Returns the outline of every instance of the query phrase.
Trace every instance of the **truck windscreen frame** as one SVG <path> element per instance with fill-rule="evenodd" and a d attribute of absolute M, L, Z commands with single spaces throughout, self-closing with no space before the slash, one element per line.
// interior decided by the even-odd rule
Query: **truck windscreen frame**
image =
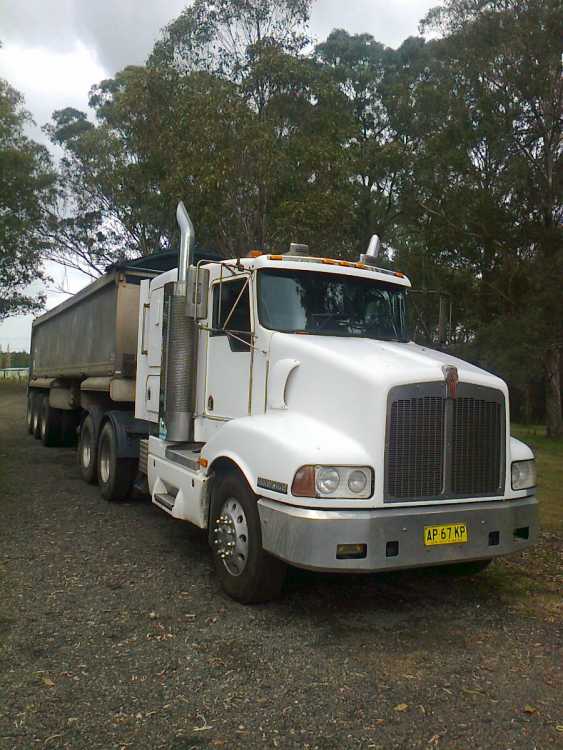
<path fill-rule="evenodd" d="M 268 268 L 259 270 L 257 277 L 258 318 L 263 328 L 281 332 L 314 335 L 367 338 L 395 341 L 408 341 L 406 317 L 406 287 L 382 281 L 349 274 L 335 274 L 295 269 L 277 269 Z"/>

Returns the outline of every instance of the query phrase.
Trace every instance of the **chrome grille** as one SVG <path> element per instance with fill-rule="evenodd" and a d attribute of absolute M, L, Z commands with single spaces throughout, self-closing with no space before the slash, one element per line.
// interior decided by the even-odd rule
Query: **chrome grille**
<path fill-rule="evenodd" d="M 444 398 L 428 396 L 420 398 L 398 399 L 392 403 L 391 408 L 388 448 L 388 493 L 395 498 L 436 496 L 441 493 L 443 482 L 444 403 Z"/>
<path fill-rule="evenodd" d="M 500 478 L 502 425 L 501 420 L 501 405 L 496 402 L 466 398 L 459 398 L 453 404 L 452 474 L 452 490 L 454 494 L 480 494 L 493 493 L 499 488 Z"/>
<path fill-rule="evenodd" d="M 443 381 L 396 387 L 389 393 L 385 464 L 385 502 L 443 500 L 458 497 L 497 495 L 501 493 L 504 474 L 504 396 L 498 390 L 462 383 L 457 386 L 458 399 L 448 399 Z"/>

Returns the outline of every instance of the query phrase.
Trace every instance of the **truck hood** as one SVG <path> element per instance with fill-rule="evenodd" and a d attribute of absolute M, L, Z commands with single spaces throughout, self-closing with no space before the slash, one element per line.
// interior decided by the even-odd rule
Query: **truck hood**
<path fill-rule="evenodd" d="M 299 368 L 306 367 L 315 381 L 330 379 L 333 386 L 355 387 L 361 385 L 370 389 L 386 390 L 396 385 L 444 380 L 443 365 L 457 366 L 460 381 L 478 384 L 505 390 L 504 382 L 499 378 L 450 354 L 433 350 L 413 343 L 388 342 L 363 338 L 316 336 L 276 333 L 272 337 L 270 349 L 270 363 L 272 367 L 279 358 L 290 357 L 299 361 Z"/>
<path fill-rule="evenodd" d="M 312 420 L 317 426 L 319 439 L 331 435 L 329 442 L 336 448 L 354 443 L 357 449 L 341 457 L 344 462 L 382 466 L 387 418 L 387 402 L 390 389 L 396 386 L 437 381 L 445 384 L 443 365 L 457 366 L 460 381 L 502 390 L 508 405 L 506 386 L 502 380 L 481 369 L 450 355 L 411 343 L 389 342 L 356 338 L 329 337 L 274 333 L 270 342 L 268 386 L 268 411 L 271 415 L 284 413 L 299 422 L 299 416 L 303 417 L 303 426 Z"/>

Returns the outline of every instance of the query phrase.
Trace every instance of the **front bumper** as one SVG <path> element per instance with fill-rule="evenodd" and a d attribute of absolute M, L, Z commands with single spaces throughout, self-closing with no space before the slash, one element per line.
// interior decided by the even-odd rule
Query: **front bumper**
<path fill-rule="evenodd" d="M 538 503 L 534 495 L 520 499 L 459 504 L 455 505 L 380 509 L 372 510 L 319 510 L 299 508 L 262 498 L 258 501 L 263 547 L 273 555 L 300 568 L 324 571 L 365 572 L 401 569 L 487 559 L 520 551 L 536 541 L 538 533 Z M 468 531 L 468 543 L 424 546 L 424 526 L 453 523 L 465 523 Z M 366 557 L 360 559 L 336 559 L 337 544 L 366 544 Z"/>

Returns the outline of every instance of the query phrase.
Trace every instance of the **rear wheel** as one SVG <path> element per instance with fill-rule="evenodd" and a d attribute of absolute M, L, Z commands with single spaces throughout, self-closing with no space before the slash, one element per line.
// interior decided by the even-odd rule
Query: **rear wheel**
<path fill-rule="evenodd" d="M 97 446 L 95 424 L 91 415 L 87 415 L 83 421 L 80 430 L 80 434 L 78 450 L 78 461 L 81 475 L 84 481 L 90 484 L 96 483 L 97 479 Z"/>
<path fill-rule="evenodd" d="M 216 571 L 225 592 L 234 599 L 243 603 L 254 603 L 272 600 L 280 595 L 286 572 L 286 564 L 264 552 L 262 545 L 260 521 L 257 506 L 257 498 L 242 478 L 232 473 L 219 479 L 213 495 L 210 522 L 210 538 Z"/>
<path fill-rule="evenodd" d="M 29 434 L 33 434 L 33 409 L 34 393 L 30 390 L 27 395 L 27 406 L 26 419 L 27 429 Z"/>
<path fill-rule="evenodd" d="M 124 500 L 130 495 L 137 472 L 138 460 L 134 458 L 120 458 L 117 454 L 117 440 L 113 425 L 109 421 L 104 424 L 98 443 L 98 482 L 103 499 L 110 501 Z"/>
<path fill-rule="evenodd" d="M 39 439 L 41 435 L 41 413 L 43 401 L 45 397 L 42 393 L 38 392 L 33 395 L 31 410 L 31 434 L 37 439 Z"/>
<path fill-rule="evenodd" d="M 61 410 L 52 408 L 49 404 L 49 399 L 47 394 L 42 400 L 41 410 L 40 431 L 40 438 L 44 446 L 48 447 L 52 447 L 60 444 L 61 440 Z"/>

